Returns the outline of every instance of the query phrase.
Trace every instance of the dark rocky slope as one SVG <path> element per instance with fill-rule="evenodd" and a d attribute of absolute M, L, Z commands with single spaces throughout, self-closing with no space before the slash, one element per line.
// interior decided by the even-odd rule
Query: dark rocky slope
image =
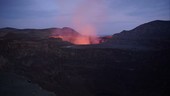
<path fill-rule="evenodd" d="M 89 49 L 76 49 L 62 48 L 58 46 L 54 43 L 48 43 L 44 46 L 41 45 L 41 43 L 35 44 L 23 42 L 18 45 L 14 42 L 9 41 L 7 42 L 1 42 L 0 53 L 0 72 L 10 72 L 18 74 L 26 77 L 30 79 L 34 83 L 39 84 L 43 88 L 51 92 L 55 92 L 56 96 L 154 96 L 168 96 L 168 91 L 169 73 L 170 55 L 170 51 L 166 50 L 158 51 L 132 51 L 116 49 Z"/>
<path fill-rule="evenodd" d="M 169 49 L 170 39 L 170 21 L 163 21 L 157 20 L 147 23 L 143 24 L 131 30 L 127 31 L 123 31 L 119 33 L 113 35 L 111 39 L 106 42 L 102 43 L 100 47 L 114 48 L 127 49 L 147 50 L 150 49 Z"/>
<path fill-rule="evenodd" d="M 18 29 L 12 28 L 6 27 L 8 28 L 1 28 L 0 31 L 0 38 L 3 39 L 14 39 L 12 40 L 16 39 L 19 40 L 17 39 L 28 40 L 35 40 L 46 39 L 50 37 L 51 36 L 76 36 L 80 35 L 79 33 L 72 29 L 68 27 L 60 28 L 55 28 L 39 29 Z"/>

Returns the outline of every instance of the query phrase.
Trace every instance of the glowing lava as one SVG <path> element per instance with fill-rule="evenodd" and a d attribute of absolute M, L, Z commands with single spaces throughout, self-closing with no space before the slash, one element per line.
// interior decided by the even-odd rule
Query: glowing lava
<path fill-rule="evenodd" d="M 86 36 L 81 35 L 77 36 L 50 36 L 50 38 L 60 38 L 64 41 L 70 42 L 74 44 L 81 45 L 93 44 L 97 44 L 100 43 L 100 39 L 98 37 Z"/>
<path fill-rule="evenodd" d="M 84 44 L 82 45 L 87 44 L 98 44 L 99 42 L 99 38 L 90 36 L 80 36 L 78 37 L 77 37 L 73 43 L 76 44 L 80 44 L 78 45 Z"/>

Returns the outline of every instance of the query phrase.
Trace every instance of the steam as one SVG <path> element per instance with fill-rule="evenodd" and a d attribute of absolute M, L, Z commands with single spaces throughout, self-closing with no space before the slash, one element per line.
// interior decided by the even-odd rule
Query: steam
<path fill-rule="evenodd" d="M 96 28 L 95 23 L 94 25 L 96 18 L 98 21 L 97 17 L 102 15 L 102 13 L 103 13 L 101 8 L 102 8 L 100 0 L 83 0 L 78 6 L 75 10 L 75 12 L 73 16 L 73 25 L 75 25 L 78 31 L 78 32 L 82 32 L 80 33 L 87 36 L 82 38 L 77 38 L 75 42 L 82 43 L 90 44 L 91 43 L 99 43 L 99 41 L 96 34 Z M 89 39 L 89 36 L 92 36 L 93 39 Z"/>
<path fill-rule="evenodd" d="M 72 7 L 71 9 L 73 10 L 67 9 L 64 10 L 70 10 L 70 12 L 71 16 L 72 16 L 68 22 L 69 23 L 70 23 L 72 27 L 73 25 L 76 30 L 77 31 L 83 35 L 83 36 L 74 37 L 75 39 L 73 43 L 76 44 L 95 44 L 99 43 L 99 38 L 97 36 L 96 32 L 96 28 L 95 24 L 99 21 L 103 20 L 104 17 L 105 19 L 104 12 L 105 12 L 104 7 L 102 3 L 102 0 L 77 0 L 76 4 L 73 4 L 75 5 L 70 7 Z M 66 6 L 71 3 L 70 1 L 66 2 L 66 0 L 60 0 L 61 6 Z"/>

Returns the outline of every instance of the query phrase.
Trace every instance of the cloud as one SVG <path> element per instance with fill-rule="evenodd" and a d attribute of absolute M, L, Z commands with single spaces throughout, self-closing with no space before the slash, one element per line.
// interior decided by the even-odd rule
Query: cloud
<path fill-rule="evenodd" d="M 84 24 L 81 25 L 87 25 L 84 23 L 87 23 L 95 27 L 97 34 L 113 34 L 113 32 L 119 32 L 122 30 L 124 30 L 135 27 L 139 24 L 158 19 L 166 20 L 170 20 L 170 1 L 168 0 L 17 0 L 13 1 L 9 0 L 0 0 L 0 27 L 2 27 L 10 25 L 14 27 L 43 27 L 63 27 L 68 26 L 76 29 L 80 28 L 72 21 L 75 19 L 76 15 Z"/>

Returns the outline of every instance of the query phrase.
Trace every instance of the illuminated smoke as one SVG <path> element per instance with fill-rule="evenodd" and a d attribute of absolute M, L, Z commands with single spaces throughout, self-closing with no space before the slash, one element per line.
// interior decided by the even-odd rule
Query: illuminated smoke
<path fill-rule="evenodd" d="M 68 23 L 75 27 L 76 31 L 83 35 L 74 37 L 74 41 L 73 38 L 71 42 L 75 44 L 97 44 L 99 43 L 99 39 L 96 34 L 96 28 L 95 23 L 104 19 L 102 18 L 105 18 L 104 13 L 105 12 L 104 7 L 101 1 L 103 0 L 77 0 L 78 3 L 74 2 L 76 3 L 75 6 L 72 6 L 72 9 L 70 13 L 72 17 L 71 16 L 71 20 L 68 21 Z M 60 0 L 61 6 L 61 7 L 66 6 L 71 2 L 67 0 L 61 0 Z M 64 38 L 67 38 L 63 36 L 62 39 L 67 41 L 69 40 Z M 67 3 L 66 1 L 67 1 L 69 2 Z M 69 10 L 68 8 L 67 10 Z"/>
<path fill-rule="evenodd" d="M 73 20 L 72 22 L 75 27 L 76 25 L 76 30 L 82 34 L 86 36 L 83 37 L 83 36 L 77 38 L 75 41 L 76 44 L 82 44 L 80 43 L 84 44 L 99 43 L 98 39 L 96 35 L 96 27 L 94 23 L 94 22 L 97 18 L 97 16 L 98 16 L 102 13 L 101 11 L 103 10 L 99 10 L 101 6 L 100 6 L 99 2 L 101 1 L 97 0 L 83 0 L 75 9 L 73 15 Z M 94 38 L 90 38 L 91 35 Z"/>

